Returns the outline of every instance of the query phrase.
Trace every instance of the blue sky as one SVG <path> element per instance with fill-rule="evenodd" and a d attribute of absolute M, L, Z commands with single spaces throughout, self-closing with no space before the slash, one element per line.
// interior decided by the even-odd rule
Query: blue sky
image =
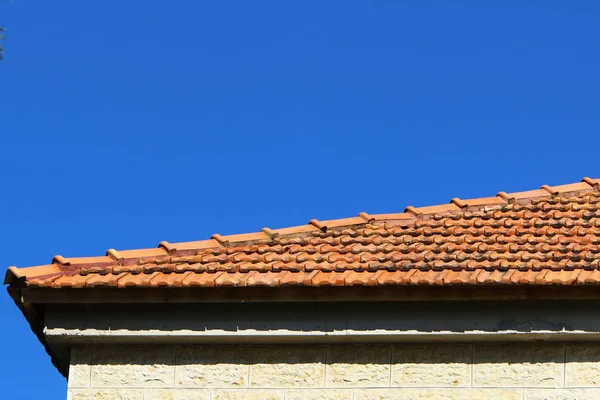
<path fill-rule="evenodd" d="M 231 234 L 303 224 L 312 218 L 327 219 L 370 213 L 401 212 L 405 207 L 447 203 L 452 197 L 469 198 L 579 181 L 584 176 L 600 177 L 597 153 L 600 142 L 600 3 L 596 1 L 348 1 L 82 1 L 0 0 L 0 26 L 6 27 L 5 60 L 0 63 L 0 176 L 3 184 L 0 199 L 0 266 L 47 264 L 56 253 L 68 256 L 102 255 L 109 248 L 124 249 L 154 247 L 163 239 L 171 242 L 204 239 L 214 233 Z M 1 330 L 0 397 L 14 399 L 65 399 L 66 382 L 57 372 L 7 294 L 0 295 Z"/>

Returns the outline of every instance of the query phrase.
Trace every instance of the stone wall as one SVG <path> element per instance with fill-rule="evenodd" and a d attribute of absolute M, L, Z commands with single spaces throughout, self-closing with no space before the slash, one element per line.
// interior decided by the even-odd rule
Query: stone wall
<path fill-rule="evenodd" d="M 452 399 L 471 400 L 575 400 L 600 399 L 600 343 L 563 344 L 559 343 L 517 343 L 432 344 L 326 345 L 222 346 L 158 346 L 100 345 L 75 347 L 72 353 L 69 380 L 69 400 L 348 400 L 412 400 L 416 399 L 441 400 Z"/>

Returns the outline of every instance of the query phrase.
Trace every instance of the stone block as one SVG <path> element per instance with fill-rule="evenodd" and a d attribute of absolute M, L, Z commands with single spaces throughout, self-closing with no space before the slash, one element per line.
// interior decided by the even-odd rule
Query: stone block
<path fill-rule="evenodd" d="M 128 389 L 70 389 L 68 393 L 68 400 L 143 400 L 143 394 L 142 390 Z"/>
<path fill-rule="evenodd" d="M 521 390 L 499 389 L 476 389 L 462 388 L 458 389 L 452 388 L 422 389 L 406 388 L 394 388 L 390 389 L 360 389 L 355 391 L 355 400 L 522 400 L 522 394 Z"/>
<path fill-rule="evenodd" d="M 352 390 L 345 390 L 325 389 L 323 390 L 307 390 L 287 391 L 285 394 L 285 400 L 353 400 L 353 394 Z"/>
<path fill-rule="evenodd" d="M 524 400 L 596 400 L 600 399 L 600 389 L 526 389 L 524 395 Z"/>
<path fill-rule="evenodd" d="M 74 346 L 71 350 L 71 354 L 68 381 L 68 387 L 72 388 L 83 387 L 90 387 L 91 371 L 91 359 L 92 349 L 88 346 Z"/>
<path fill-rule="evenodd" d="M 313 345 L 311 346 L 276 346 L 254 347 L 250 348 L 250 387 L 287 388 L 316 387 L 323 387 L 325 374 L 325 347 Z"/>
<path fill-rule="evenodd" d="M 584 343 L 580 344 L 567 345 L 566 352 L 566 387 L 600 387 L 600 345 L 595 343 Z"/>
<path fill-rule="evenodd" d="M 175 365 L 174 348 L 170 346 L 99 346 L 94 349 L 92 357 L 91 382 L 91 387 L 168 387 L 173 385 Z"/>
<path fill-rule="evenodd" d="M 213 388 L 246 387 L 248 383 L 249 360 L 248 358 L 248 346 L 229 346 L 208 345 L 204 346 L 182 346 L 177 348 L 177 365 L 175 371 L 175 384 L 179 387 L 196 387 Z"/>
<path fill-rule="evenodd" d="M 144 393 L 144 400 L 210 400 L 210 390 L 184 389 L 154 389 L 152 390 L 146 390 Z"/>
<path fill-rule="evenodd" d="M 469 387 L 471 382 L 471 346 L 464 344 L 405 344 L 394 346 L 392 365 L 392 386 L 411 387 L 439 387 L 443 386 L 454 387 Z"/>
<path fill-rule="evenodd" d="M 212 400 L 283 400 L 284 393 L 283 391 L 269 390 L 259 390 L 214 390 L 212 396 Z"/>
<path fill-rule="evenodd" d="M 333 345 L 328 348 L 327 361 L 327 370 L 326 374 L 327 378 L 326 387 L 382 387 L 389 386 L 390 380 L 390 358 L 391 346 L 387 345 Z"/>
<path fill-rule="evenodd" d="M 563 376 L 564 346 L 559 344 L 517 343 L 491 344 L 474 344 L 473 387 L 561 387 L 563 383 Z"/>

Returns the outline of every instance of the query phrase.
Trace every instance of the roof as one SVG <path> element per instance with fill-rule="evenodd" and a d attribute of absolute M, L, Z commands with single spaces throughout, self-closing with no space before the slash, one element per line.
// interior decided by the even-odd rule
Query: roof
<path fill-rule="evenodd" d="M 322 301 L 465 300 L 596 299 L 600 298 L 600 190 L 600 179 L 584 178 L 581 182 L 516 193 L 499 192 L 496 196 L 466 200 L 455 198 L 448 204 L 417 208 L 408 206 L 403 213 L 370 215 L 362 212 L 357 217 L 325 221 L 311 220 L 307 225 L 228 236 L 214 235 L 208 240 L 180 243 L 161 242 L 157 248 L 120 251 L 109 249 L 104 256 L 76 258 L 54 257 L 49 265 L 21 268 L 9 267 L 5 279 L 10 294 L 61 373 L 66 376 L 69 359 L 47 341 L 44 332 L 45 305 L 52 303 L 130 303 L 240 301 Z"/>
<path fill-rule="evenodd" d="M 259 232 L 228 236 L 214 235 L 208 240 L 180 243 L 161 242 L 157 248 L 120 251 L 109 249 L 104 256 L 77 258 L 54 257 L 49 265 L 24 268 L 9 267 L 5 283 L 19 282 L 26 287 L 54 289 L 107 288 L 169 288 L 325 286 L 505 285 L 579 285 L 600 283 L 600 179 L 583 178 L 582 182 L 558 186 L 544 186 L 537 190 L 515 193 L 500 192 L 496 196 L 466 200 L 455 198 L 448 204 L 417 208 L 408 206 L 403 213 L 371 215 L 362 212 L 357 217 L 324 221 L 312 220 L 306 225 L 279 229 L 264 228 Z"/>

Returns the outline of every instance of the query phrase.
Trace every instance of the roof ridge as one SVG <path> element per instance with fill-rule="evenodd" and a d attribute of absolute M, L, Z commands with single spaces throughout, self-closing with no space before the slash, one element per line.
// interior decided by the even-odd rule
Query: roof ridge
<path fill-rule="evenodd" d="M 257 232 L 228 235 L 213 234 L 210 239 L 197 241 L 172 243 L 161 241 L 157 248 L 123 250 L 107 249 L 105 256 L 95 257 L 67 258 L 57 254 L 48 267 L 57 265 L 68 274 L 76 273 L 82 267 L 100 267 L 117 264 L 128 265 L 141 261 L 153 259 L 161 260 L 173 256 L 183 256 L 194 255 L 200 250 L 265 243 L 279 237 L 311 235 L 319 231 L 324 232 L 328 230 L 363 226 L 375 222 L 396 225 L 412 225 L 416 220 L 431 217 L 435 215 L 446 215 L 474 211 L 484 211 L 501 207 L 514 203 L 525 203 L 540 198 L 549 198 L 553 196 L 579 193 L 590 190 L 600 190 L 600 179 L 584 177 L 580 182 L 554 186 L 544 185 L 539 189 L 512 193 L 498 192 L 494 197 L 483 197 L 463 200 L 457 197 L 452 198 L 448 204 L 419 207 L 407 206 L 403 213 L 381 214 L 369 214 L 363 211 L 355 217 L 319 221 L 313 218 L 305 225 L 277 229 L 263 228 Z M 9 267 L 6 281 L 17 279 L 18 268 Z M 9 280 L 9 274 L 15 275 Z"/>

